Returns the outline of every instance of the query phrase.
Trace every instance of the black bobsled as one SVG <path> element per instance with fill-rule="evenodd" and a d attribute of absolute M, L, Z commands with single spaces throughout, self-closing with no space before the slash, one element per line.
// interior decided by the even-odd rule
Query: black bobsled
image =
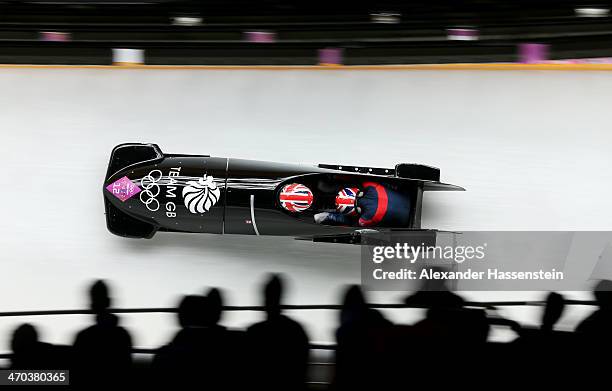
<path fill-rule="evenodd" d="M 164 154 L 156 144 L 130 144 L 117 145 L 112 151 L 103 188 L 107 226 L 113 234 L 133 238 L 150 238 L 159 231 L 223 234 L 270 235 L 290 236 L 319 242 L 360 243 L 363 232 L 426 231 L 421 229 L 422 192 L 430 190 L 465 190 L 461 187 L 440 182 L 440 172 L 437 168 L 415 164 L 399 164 L 394 168 L 383 168 L 322 164 L 311 166 L 215 157 L 203 155 Z M 412 202 L 409 224 L 399 227 L 376 227 L 367 230 L 357 226 L 336 226 L 317 224 L 312 217 L 318 212 L 329 210 L 328 202 L 343 186 L 367 180 L 390 186 L 408 196 Z M 299 183 L 308 186 L 316 195 L 314 205 L 301 213 L 291 213 L 279 204 L 279 191 L 288 183 Z"/>

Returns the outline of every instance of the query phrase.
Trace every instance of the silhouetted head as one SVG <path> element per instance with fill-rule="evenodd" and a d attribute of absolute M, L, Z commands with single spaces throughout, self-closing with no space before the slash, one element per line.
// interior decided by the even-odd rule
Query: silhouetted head
<path fill-rule="evenodd" d="M 177 311 L 179 323 L 182 328 L 203 326 L 205 323 L 205 315 L 208 311 L 208 302 L 206 297 L 197 295 L 185 295 L 179 304 Z"/>
<path fill-rule="evenodd" d="M 596 285 L 594 291 L 594 295 L 598 304 L 601 309 L 612 310 L 612 281 L 608 280 L 600 280 Z"/>
<path fill-rule="evenodd" d="M 359 285 L 348 285 L 344 294 L 342 302 L 342 307 L 340 313 L 340 317 L 341 323 L 363 316 L 366 313 L 368 308 L 362 291 Z"/>
<path fill-rule="evenodd" d="M 419 291 L 429 292 L 430 291 L 449 291 L 446 281 L 446 279 L 432 279 L 426 278 L 421 280 L 421 285 Z M 424 268 L 433 273 L 443 272 L 447 271 L 447 269 L 439 266 L 428 266 Z"/>
<path fill-rule="evenodd" d="M 208 300 L 208 312 L 206 315 L 206 324 L 212 326 L 218 324 L 221 318 L 223 307 L 223 298 L 221 292 L 218 288 L 212 288 L 208 291 L 206 296 Z"/>
<path fill-rule="evenodd" d="M 565 307 L 565 303 L 564 298 L 560 293 L 552 292 L 547 295 L 546 304 L 543 315 L 541 328 L 544 330 L 552 330 L 554 326 L 562 316 Z"/>
<path fill-rule="evenodd" d="M 26 353 L 31 352 L 38 342 L 38 334 L 34 326 L 30 325 L 32 324 L 25 323 L 16 328 L 12 335 L 11 346 L 13 353 L 18 354 Z"/>
<path fill-rule="evenodd" d="M 97 280 L 91 287 L 89 292 L 90 298 L 90 307 L 94 313 L 99 314 L 107 311 L 107 310 L 111 305 L 111 299 L 109 295 L 108 287 L 104 280 Z"/>
<path fill-rule="evenodd" d="M 281 314 L 281 302 L 283 291 L 283 284 L 282 277 L 277 274 L 271 274 L 268 279 L 264 287 L 264 301 L 265 310 L 267 314 L 268 318 L 272 318 L 277 317 Z"/>

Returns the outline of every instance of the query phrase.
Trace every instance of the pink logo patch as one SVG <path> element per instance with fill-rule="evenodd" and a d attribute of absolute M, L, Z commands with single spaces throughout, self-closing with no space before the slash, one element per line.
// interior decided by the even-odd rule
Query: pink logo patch
<path fill-rule="evenodd" d="M 123 202 L 135 195 L 139 193 L 142 190 L 136 185 L 126 176 L 124 176 L 106 187 L 106 189 Z"/>

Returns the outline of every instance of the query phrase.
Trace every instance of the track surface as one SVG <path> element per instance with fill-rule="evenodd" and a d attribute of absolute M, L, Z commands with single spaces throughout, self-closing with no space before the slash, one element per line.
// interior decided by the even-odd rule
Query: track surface
<path fill-rule="evenodd" d="M 128 240 L 112 236 L 105 229 L 101 186 L 110 151 L 115 144 L 127 142 L 157 142 L 164 151 L 304 163 L 334 163 L 387 166 L 400 162 L 418 162 L 441 167 L 443 180 L 465 186 L 468 192 L 426 194 L 423 221 L 426 227 L 459 230 L 603 230 L 612 228 L 612 163 L 609 109 L 612 105 L 612 72 L 473 71 L 317 71 L 199 70 L 1 69 L 0 74 L 0 120 L 3 187 L 0 193 L 0 239 L 1 255 L 0 292 L 1 310 L 52 309 L 86 307 L 85 288 L 92 278 L 111 279 L 118 307 L 173 306 L 180 294 L 201 292 L 207 285 L 226 288 L 228 304 L 259 304 L 259 283 L 267 271 L 285 272 L 290 278 L 289 303 L 337 303 L 341 285 L 359 282 L 359 247 L 314 244 L 290 239 L 160 234 L 151 241 Z M 174 324 L 168 315 L 125 315 L 122 323 L 134 329 L 136 346 L 151 346 L 165 341 Z M 71 334 L 89 321 L 86 317 L 25 319 L 40 325 L 43 339 L 70 343 Z M 322 311 L 295 315 L 307 324 L 312 340 L 331 341 L 337 313 Z M 471 300 L 541 298 L 538 293 L 469 293 Z M 7 334 L 20 319 L 0 319 L 0 351 L 8 351 Z M 520 320 L 537 322 L 538 309 L 513 311 Z M 224 320 L 230 325 L 243 325 L 258 317 L 229 315 Z M 419 310 L 391 314 L 395 319 L 409 321 L 419 314 Z M 372 295 L 378 301 L 396 300 L 402 293 Z"/>

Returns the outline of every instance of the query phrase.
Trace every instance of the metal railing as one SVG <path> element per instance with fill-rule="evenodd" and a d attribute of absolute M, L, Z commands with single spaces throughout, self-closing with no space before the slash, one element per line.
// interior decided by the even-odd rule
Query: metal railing
<path fill-rule="evenodd" d="M 41 310 L 19 311 L 10 311 L 0 312 L 0 317 L 44 316 L 65 315 L 85 315 L 92 314 L 92 311 L 87 309 L 68 309 L 64 310 Z M 545 305 L 545 301 L 493 301 L 479 302 L 467 301 L 463 305 L 467 307 L 490 309 L 495 309 L 499 307 L 524 306 L 541 306 Z M 117 308 L 108 310 L 113 313 L 176 313 L 176 307 L 153 307 L 151 308 Z M 281 305 L 282 310 L 340 310 L 343 305 L 329 304 L 318 304 L 314 305 Z M 375 303 L 369 305 L 370 308 L 381 309 L 427 308 L 423 305 L 397 303 Z M 265 310 L 265 306 L 222 306 L 223 311 L 256 311 L 260 312 Z M 565 305 L 577 305 L 594 306 L 597 302 L 585 300 L 565 300 Z"/>

